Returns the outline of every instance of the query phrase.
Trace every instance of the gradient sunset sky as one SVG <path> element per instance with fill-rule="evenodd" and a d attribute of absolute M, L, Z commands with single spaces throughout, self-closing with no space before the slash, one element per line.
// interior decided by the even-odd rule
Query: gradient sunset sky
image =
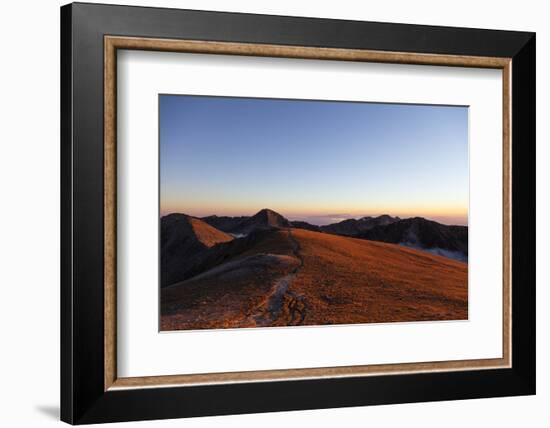
<path fill-rule="evenodd" d="M 160 215 L 178 212 L 200 217 L 210 215 L 252 215 L 263 208 L 273 209 L 291 220 L 302 220 L 321 225 L 368 215 L 388 214 L 403 217 L 421 216 L 447 224 L 467 225 L 468 209 L 468 107 L 243 98 L 160 95 Z"/>

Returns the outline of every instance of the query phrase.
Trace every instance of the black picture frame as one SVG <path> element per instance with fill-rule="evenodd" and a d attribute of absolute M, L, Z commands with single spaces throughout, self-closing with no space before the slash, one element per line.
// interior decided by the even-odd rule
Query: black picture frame
<path fill-rule="evenodd" d="M 73 424 L 78 424 L 308 409 L 524 395 L 535 393 L 535 111 L 535 33 L 260 15 L 75 3 L 61 7 L 61 420 Z M 104 35 L 359 49 L 436 54 L 507 57 L 512 59 L 512 368 L 337 378 L 104 391 L 104 256 L 103 112 Z"/>

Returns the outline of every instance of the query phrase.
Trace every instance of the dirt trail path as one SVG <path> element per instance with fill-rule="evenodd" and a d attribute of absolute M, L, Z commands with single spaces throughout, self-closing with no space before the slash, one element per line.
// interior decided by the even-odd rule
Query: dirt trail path
<path fill-rule="evenodd" d="M 262 326 L 279 325 L 276 321 L 281 317 L 285 318 L 283 325 L 299 325 L 303 323 L 306 315 L 307 306 L 304 296 L 298 295 L 289 289 L 293 279 L 304 266 L 304 261 L 300 251 L 300 247 L 299 243 L 293 235 L 290 228 L 287 228 L 288 237 L 292 247 L 293 254 L 299 261 L 299 265 L 293 269 L 290 273 L 278 279 L 275 283 L 270 294 L 267 299 L 265 304 L 258 308 L 259 313 L 253 316 L 257 326 Z"/>

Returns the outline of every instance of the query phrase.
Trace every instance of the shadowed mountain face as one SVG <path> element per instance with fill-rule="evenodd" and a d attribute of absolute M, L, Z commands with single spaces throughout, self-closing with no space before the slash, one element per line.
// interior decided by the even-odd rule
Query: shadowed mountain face
<path fill-rule="evenodd" d="M 329 233 L 347 236 L 356 236 L 374 227 L 390 224 L 400 220 L 400 217 L 392 217 L 388 215 L 383 215 L 376 217 L 365 217 L 358 219 L 349 219 L 336 223 L 320 227 L 320 230 Z"/>
<path fill-rule="evenodd" d="M 374 227 L 357 235 L 359 238 L 385 242 L 399 244 L 432 252 L 432 253 L 459 260 L 466 261 L 468 257 L 468 228 L 465 226 L 447 226 L 419 217 L 415 217 L 384 225 Z"/>
<path fill-rule="evenodd" d="M 185 277 L 186 272 L 196 264 L 208 250 L 218 244 L 231 241 L 233 237 L 211 226 L 199 219 L 183 214 L 171 214 L 161 218 L 160 232 L 161 238 L 161 288 L 181 280 Z"/>
<path fill-rule="evenodd" d="M 292 221 L 291 223 L 291 227 L 295 228 L 308 230 L 313 231 L 321 231 L 320 227 L 316 225 L 314 225 L 304 221 Z"/>
<path fill-rule="evenodd" d="M 222 231 L 229 233 L 233 232 L 241 223 L 250 218 L 251 217 L 245 216 L 231 217 L 225 216 L 221 216 L 211 215 L 213 216 L 204 217 L 201 219 L 210 225 Z"/>

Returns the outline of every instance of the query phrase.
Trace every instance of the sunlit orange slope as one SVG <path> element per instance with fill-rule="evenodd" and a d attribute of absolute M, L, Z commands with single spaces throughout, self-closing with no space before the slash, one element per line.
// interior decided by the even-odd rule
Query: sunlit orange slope
<path fill-rule="evenodd" d="M 267 326 L 311 325 L 467 319 L 467 264 L 442 257 L 400 246 L 298 229 L 280 229 L 266 232 L 244 251 L 230 248 L 235 242 L 225 245 L 222 263 L 207 267 L 201 274 L 162 290 L 161 330 Z"/>

